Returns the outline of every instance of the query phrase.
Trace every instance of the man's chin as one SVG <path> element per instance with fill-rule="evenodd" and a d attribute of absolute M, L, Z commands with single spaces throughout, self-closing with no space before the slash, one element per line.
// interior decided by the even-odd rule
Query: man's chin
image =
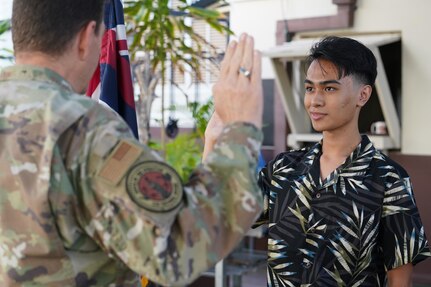
<path fill-rule="evenodd" d="M 316 132 L 321 133 L 326 130 L 321 126 L 313 125 L 311 126 L 313 126 L 313 130 Z"/>

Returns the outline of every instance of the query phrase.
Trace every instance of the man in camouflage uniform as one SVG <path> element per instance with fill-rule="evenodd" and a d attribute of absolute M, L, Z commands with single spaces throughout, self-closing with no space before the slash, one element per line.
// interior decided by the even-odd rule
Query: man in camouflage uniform
<path fill-rule="evenodd" d="M 0 71 L 0 230 L 0 286 L 139 286 L 139 275 L 144 275 L 158 284 L 177 286 L 191 281 L 231 251 L 261 212 L 262 197 L 255 179 L 256 162 L 262 138 L 260 129 L 263 103 L 260 73 L 260 55 L 254 51 L 252 38 L 246 35 L 229 46 L 221 70 L 220 80 L 214 87 L 215 108 L 226 125 L 212 152 L 208 153 L 203 163 L 193 174 L 188 182 L 183 184 L 174 170 L 160 160 L 157 154 L 135 140 L 126 124 L 116 115 L 82 95 L 97 64 L 103 28 L 102 17 L 103 0 L 43 0 L 33 1 L 15 0 L 13 5 L 12 30 L 17 64 Z"/>

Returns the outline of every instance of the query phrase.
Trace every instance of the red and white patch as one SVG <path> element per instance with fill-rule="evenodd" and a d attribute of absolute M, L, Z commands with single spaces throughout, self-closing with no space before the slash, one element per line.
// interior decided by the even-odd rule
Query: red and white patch
<path fill-rule="evenodd" d="M 127 190 L 134 202 L 143 208 L 155 212 L 167 212 L 177 207 L 181 203 L 183 195 L 183 189 L 180 177 L 179 176 L 174 169 L 164 163 L 155 161 L 149 161 L 140 163 L 131 168 L 126 180 Z"/>

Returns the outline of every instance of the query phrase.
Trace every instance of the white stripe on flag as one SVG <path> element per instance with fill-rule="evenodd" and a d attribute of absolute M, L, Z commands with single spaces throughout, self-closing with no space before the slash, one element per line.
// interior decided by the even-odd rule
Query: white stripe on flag
<path fill-rule="evenodd" d="M 119 40 L 127 40 L 126 33 L 125 25 L 120 24 L 118 25 L 114 29 L 116 32 L 116 39 Z"/>
<path fill-rule="evenodd" d="M 119 53 L 121 56 L 129 56 L 129 51 L 127 50 L 120 50 Z"/>
<path fill-rule="evenodd" d="M 100 97 L 101 84 L 100 81 L 97 87 L 93 92 L 91 96 L 92 99 L 97 101 L 101 98 Z"/>

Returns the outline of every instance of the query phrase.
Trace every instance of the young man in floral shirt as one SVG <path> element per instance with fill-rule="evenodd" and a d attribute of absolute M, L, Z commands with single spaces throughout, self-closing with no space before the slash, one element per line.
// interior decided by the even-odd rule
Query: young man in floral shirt
<path fill-rule="evenodd" d="M 403 168 L 376 149 L 367 136 L 360 134 L 358 124 L 360 111 L 370 98 L 377 73 L 376 60 L 372 52 L 362 44 L 350 38 L 328 37 L 313 46 L 307 59 L 308 67 L 306 75 L 304 104 L 315 130 L 323 134 L 323 139 L 312 147 L 280 154 L 261 171 L 259 180 L 260 186 L 266 196 L 264 213 L 255 225 L 268 224 L 268 286 L 386 286 L 411 286 L 411 277 L 413 266 L 431 255 L 415 201 L 409 177 Z M 215 114 L 207 131 L 209 151 L 219 123 Z"/>

